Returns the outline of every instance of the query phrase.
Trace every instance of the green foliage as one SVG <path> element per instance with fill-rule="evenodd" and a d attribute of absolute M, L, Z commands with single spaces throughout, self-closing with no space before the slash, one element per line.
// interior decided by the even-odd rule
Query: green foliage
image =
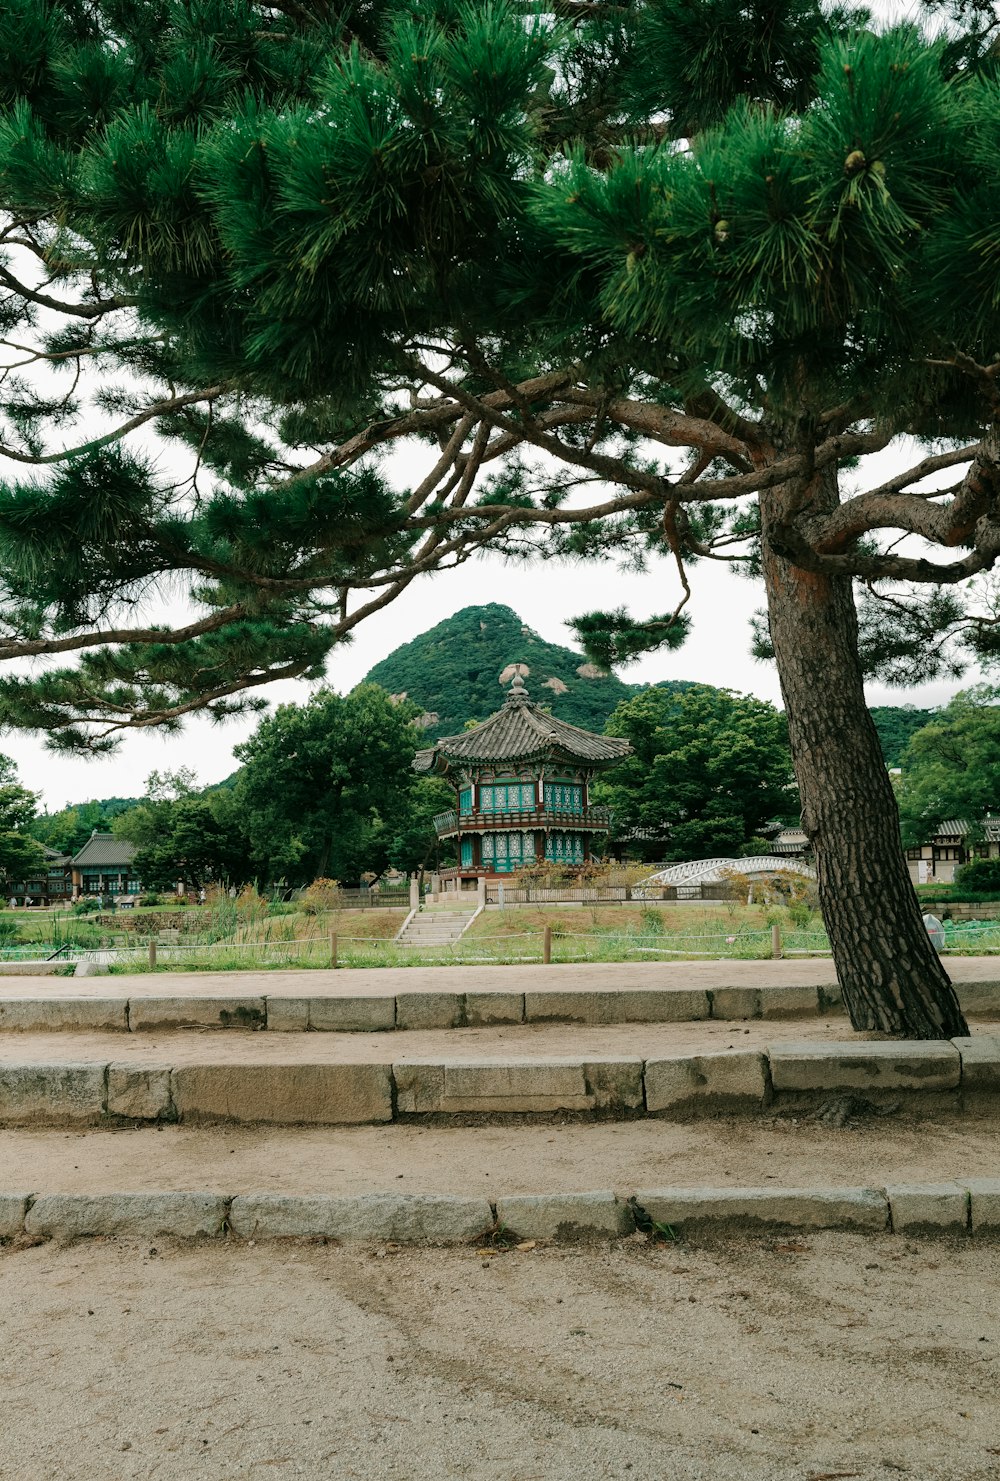
<path fill-rule="evenodd" d="M 971 892 L 984 895 L 1000 894 L 1000 859 L 976 859 L 962 866 L 955 872 L 955 883 L 960 891 Z"/>
<path fill-rule="evenodd" d="M 961 692 L 912 737 L 902 760 L 902 778 L 898 793 L 902 835 L 907 846 L 915 847 L 933 836 L 945 819 L 959 819 L 970 824 L 970 840 L 975 841 L 984 818 L 1000 806 L 1000 706 L 996 690 L 983 686 Z"/>
<path fill-rule="evenodd" d="M 980 835 L 982 819 L 1000 806 L 1000 712 L 996 690 L 981 686 L 961 692 L 912 737 L 902 760 L 902 779 L 898 791 L 902 836 L 906 845 L 914 848 L 933 836 L 945 819 L 959 819 L 968 824 L 970 842 Z"/>
<path fill-rule="evenodd" d="M 72 804 L 53 813 L 39 813 L 29 824 L 29 832 L 40 843 L 70 857 L 80 850 L 95 830 L 102 832 L 112 831 L 116 819 L 138 804 L 139 798 L 111 798 Z"/>
<path fill-rule="evenodd" d="M 870 712 L 878 734 L 886 764 L 890 767 L 900 767 L 910 740 L 916 732 L 933 722 L 935 712 L 910 705 L 873 707 Z"/>
<path fill-rule="evenodd" d="M 913 735 L 902 759 L 903 774 L 898 792 L 903 838 L 908 847 L 922 844 L 937 831 L 942 821 L 956 819 L 968 822 L 973 842 L 984 817 L 1000 806 L 1000 710 L 996 691 L 986 686 L 962 692 Z"/>
<path fill-rule="evenodd" d="M 304 706 L 283 705 L 261 723 L 252 737 L 235 749 L 244 766 L 231 796 L 246 829 L 254 857 L 260 863 L 262 877 L 298 885 L 322 877 L 354 884 L 366 870 L 379 874 L 389 865 L 394 848 L 408 848 L 408 811 L 415 778 L 411 763 L 421 737 L 412 723 L 413 707 L 393 701 L 379 686 L 366 682 L 346 697 L 322 689 Z"/>
<path fill-rule="evenodd" d="M 742 845 L 772 819 L 786 814 L 796 806 L 784 716 L 767 702 L 708 686 L 692 685 L 680 692 L 654 686 L 620 705 L 606 724 L 606 733 L 628 738 L 634 751 L 594 789 L 595 796 L 613 808 L 613 840 L 647 859 L 668 860 L 739 854 Z"/>
<path fill-rule="evenodd" d="M 180 879 L 196 890 L 212 882 L 242 883 L 252 876 L 247 839 L 235 809 L 228 807 L 226 793 L 219 804 L 214 796 L 196 796 L 182 789 L 178 795 L 164 797 L 163 779 L 155 773 L 151 776 L 146 799 L 114 821 L 114 833 L 136 845 L 132 868 L 148 889 L 172 891 Z M 167 791 L 176 791 L 176 786 L 168 785 Z"/>

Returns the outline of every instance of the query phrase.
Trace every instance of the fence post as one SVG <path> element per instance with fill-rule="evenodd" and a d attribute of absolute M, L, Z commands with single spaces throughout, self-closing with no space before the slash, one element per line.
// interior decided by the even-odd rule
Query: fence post
<path fill-rule="evenodd" d="M 552 927 L 549 925 L 544 926 L 543 941 L 543 964 L 551 964 Z"/>
<path fill-rule="evenodd" d="M 149 941 L 148 954 L 149 965 L 150 969 L 155 969 L 157 962 L 157 948 L 156 941 L 152 939 Z"/>
<path fill-rule="evenodd" d="M 782 939 L 780 922 L 774 920 L 771 927 L 771 954 L 773 959 L 780 959 L 782 956 Z"/>
<path fill-rule="evenodd" d="M 480 875 L 477 880 L 477 905 L 479 909 L 483 909 L 487 903 L 486 884 L 485 876 Z"/>
<path fill-rule="evenodd" d="M 336 932 L 330 932 L 330 964 L 332 969 L 336 969 L 338 962 L 338 940 Z"/>
<path fill-rule="evenodd" d="M 420 889 L 418 876 L 414 875 L 410 880 L 409 893 L 409 901 L 410 911 L 419 910 L 420 906 Z"/>

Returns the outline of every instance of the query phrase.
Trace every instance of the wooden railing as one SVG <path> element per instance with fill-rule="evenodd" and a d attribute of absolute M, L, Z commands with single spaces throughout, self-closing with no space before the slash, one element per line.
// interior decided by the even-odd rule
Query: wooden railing
<path fill-rule="evenodd" d="M 460 814 L 452 810 L 436 815 L 433 821 L 438 836 L 446 836 L 462 829 L 475 830 L 490 828 L 521 830 L 574 827 L 581 829 L 605 830 L 611 825 L 611 811 L 609 807 L 597 805 L 581 811 L 548 809 L 499 811 L 477 811 Z"/>

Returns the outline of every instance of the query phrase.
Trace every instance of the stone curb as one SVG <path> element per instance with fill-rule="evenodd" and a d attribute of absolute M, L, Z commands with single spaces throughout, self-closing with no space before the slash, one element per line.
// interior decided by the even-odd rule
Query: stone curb
<path fill-rule="evenodd" d="M 969 1233 L 1000 1230 L 1000 1180 L 973 1179 L 946 1184 L 881 1187 L 773 1188 L 687 1187 L 640 1190 L 626 1199 L 609 1190 L 500 1197 L 494 1205 L 484 1198 L 428 1194 L 374 1193 L 348 1196 L 266 1193 L 227 1195 L 211 1191 L 31 1195 L 23 1192 L 0 1193 L 0 1240 L 11 1241 L 23 1236 L 64 1241 L 86 1237 L 236 1237 L 244 1241 L 277 1238 L 324 1238 L 339 1241 L 385 1241 L 416 1245 L 521 1240 L 574 1240 L 628 1236 L 635 1228 L 670 1238 L 679 1230 L 719 1226 L 752 1231 L 768 1228 L 804 1230 L 843 1229 L 873 1233 Z"/>
<path fill-rule="evenodd" d="M 587 1025 L 705 1021 L 741 1021 L 826 1016 L 843 1012 L 838 986 L 832 983 L 815 986 L 739 986 L 709 989 L 683 988 L 534 989 L 523 992 L 490 989 L 403 990 L 398 993 L 360 996 L 320 994 L 293 995 L 114 996 L 0 998 L 0 1031 L 29 1032 L 59 1031 L 142 1032 L 204 1028 L 281 1032 L 372 1032 L 476 1026 L 561 1023 Z M 1000 970 L 997 980 L 956 984 L 959 1001 L 967 1014 L 1000 1014 Z"/>
<path fill-rule="evenodd" d="M 460 1057 L 400 1058 L 395 1063 L 309 1060 L 278 1063 L 217 1061 L 181 1064 L 142 1060 L 25 1063 L 0 1061 L 0 1126 L 94 1125 L 118 1121 L 306 1125 L 354 1125 L 390 1122 L 414 1116 L 579 1113 L 621 1118 L 658 1114 L 670 1117 L 757 1110 L 774 1103 L 795 1107 L 850 1090 L 875 1099 L 937 1096 L 952 1104 L 1000 1093 L 1000 1037 L 950 1042 L 863 1041 L 783 1042 L 764 1050 L 727 1050 L 647 1059 L 617 1056 L 596 1060 L 582 1056 L 477 1059 Z"/>

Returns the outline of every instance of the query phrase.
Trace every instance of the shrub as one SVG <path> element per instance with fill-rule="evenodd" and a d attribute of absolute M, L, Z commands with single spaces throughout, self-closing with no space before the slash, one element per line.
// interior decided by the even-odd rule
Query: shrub
<path fill-rule="evenodd" d="M 139 896 L 138 905 L 144 907 L 158 907 L 163 903 L 161 896 L 155 893 L 149 893 Z"/>
<path fill-rule="evenodd" d="M 955 872 L 955 882 L 961 889 L 984 893 L 1000 893 L 1000 859 L 977 859 L 962 866 Z"/>
<path fill-rule="evenodd" d="M 307 914 L 314 915 L 337 909 L 340 902 L 340 889 L 338 880 L 320 877 L 314 880 L 303 893 L 299 902 L 300 909 Z"/>

